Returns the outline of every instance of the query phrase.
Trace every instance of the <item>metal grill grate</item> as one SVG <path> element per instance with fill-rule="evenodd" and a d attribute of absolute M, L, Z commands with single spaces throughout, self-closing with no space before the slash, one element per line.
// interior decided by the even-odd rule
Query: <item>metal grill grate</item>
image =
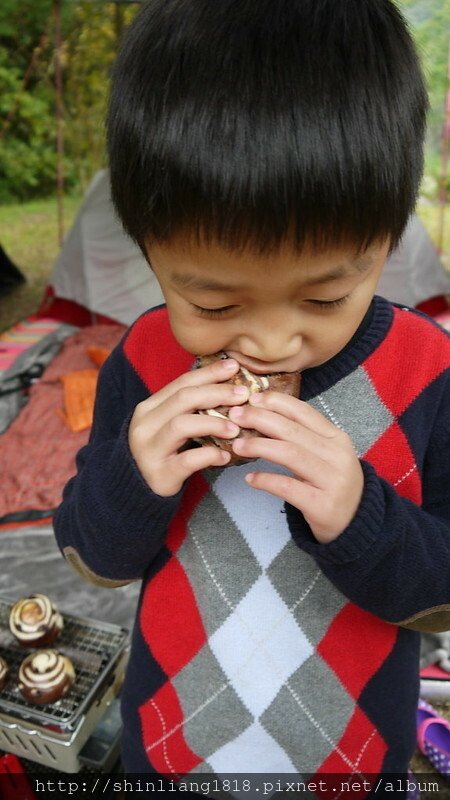
<path fill-rule="evenodd" d="M 34 722 L 53 730 L 69 731 L 74 728 L 83 711 L 90 705 L 107 681 L 108 676 L 128 644 L 128 631 L 118 626 L 80 618 L 64 614 L 64 629 L 53 645 L 60 652 L 72 660 L 76 675 L 75 683 L 67 695 L 58 701 L 42 706 L 27 701 L 20 692 L 17 685 L 19 667 L 24 658 L 36 649 L 21 646 L 15 639 L 9 629 L 9 613 L 14 601 L 10 601 L 0 598 L 0 654 L 6 661 L 9 667 L 7 683 L 0 693 L 0 712 Z"/>

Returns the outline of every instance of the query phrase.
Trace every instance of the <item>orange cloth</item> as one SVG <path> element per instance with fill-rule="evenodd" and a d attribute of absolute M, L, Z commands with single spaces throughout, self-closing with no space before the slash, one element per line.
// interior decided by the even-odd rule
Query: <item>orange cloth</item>
<path fill-rule="evenodd" d="M 86 369 L 77 371 L 61 376 L 60 380 L 62 381 L 63 385 L 64 409 L 58 409 L 58 412 L 71 431 L 78 432 L 82 431 L 92 426 L 94 404 L 98 373 L 98 369 Z"/>
<path fill-rule="evenodd" d="M 87 346 L 87 353 L 91 360 L 97 367 L 101 367 L 102 365 L 109 355 L 111 351 L 105 348 L 97 346 Z"/>
<path fill-rule="evenodd" d="M 60 377 L 63 384 L 64 409 L 58 409 L 59 414 L 71 431 L 78 432 L 88 429 L 92 426 L 94 404 L 98 373 L 98 369 L 85 369 L 71 372 Z M 96 346 L 88 346 L 85 351 L 93 363 L 98 367 L 102 365 L 110 353 L 108 349 Z"/>

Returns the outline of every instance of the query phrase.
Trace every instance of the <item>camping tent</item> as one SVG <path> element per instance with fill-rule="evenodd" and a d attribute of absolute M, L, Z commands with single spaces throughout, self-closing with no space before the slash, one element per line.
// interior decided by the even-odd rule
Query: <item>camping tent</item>
<path fill-rule="evenodd" d="M 149 268 L 141 252 L 124 232 L 114 212 L 110 196 L 108 171 L 102 170 L 92 180 L 73 226 L 66 237 L 63 247 L 56 261 L 50 280 L 50 286 L 42 310 L 51 316 L 55 314 L 66 321 L 81 323 L 84 318 L 81 308 L 92 312 L 86 322 L 98 321 L 105 317 L 128 325 L 145 310 L 162 302 L 163 297 L 156 278 Z"/>

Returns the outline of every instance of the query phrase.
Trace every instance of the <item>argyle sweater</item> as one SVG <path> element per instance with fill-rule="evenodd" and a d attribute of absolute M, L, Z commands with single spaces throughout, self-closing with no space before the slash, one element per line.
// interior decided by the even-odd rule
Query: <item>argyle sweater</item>
<path fill-rule="evenodd" d="M 349 434 L 363 466 L 365 482 L 362 500 L 353 521 L 335 541 L 318 544 L 301 513 L 272 495 L 252 489 L 242 478 L 249 471 L 262 468 L 283 471 L 276 464 L 253 463 L 195 473 L 175 497 L 155 496 L 143 479 L 129 450 L 127 430 L 135 405 L 192 367 L 193 356 L 181 349 L 171 332 L 165 307 L 155 308 L 138 319 L 101 369 L 90 443 L 78 453 L 77 474 L 68 484 L 54 520 L 57 539 L 64 556 L 84 576 L 108 587 L 143 579 L 122 701 L 124 765 L 130 773 L 154 772 L 179 780 L 182 776 L 245 773 L 343 773 L 354 776 L 405 772 L 414 749 L 420 630 L 450 629 L 450 338 L 434 322 L 416 311 L 399 308 L 376 296 L 370 323 L 337 355 L 322 366 L 304 370 L 301 397 Z"/>

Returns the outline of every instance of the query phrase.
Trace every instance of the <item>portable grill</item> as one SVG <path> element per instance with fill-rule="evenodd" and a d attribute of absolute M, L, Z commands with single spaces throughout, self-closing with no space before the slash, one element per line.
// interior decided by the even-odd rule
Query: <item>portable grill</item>
<path fill-rule="evenodd" d="M 128 631 L 118 626 L 64 614 L 64 628 L 54 645 L 57 650 L 71 659 L 76 673 L 75 682 L 66 696 L 54 702 L 42 706 L 26 701 L 18 689 L 17 678 L 21 662 L 33 649 L 21 646 L 9 631 L 9 612 L 13 602 L 0 597 L 0 655 L 6 660 L 10 669 L 6 685 L 0 693 L 0 749 L 63 772 L 71 773 L 78 772 L 83 765 L 77 756 L 98 722 L 120 690 L 124 675 L 128 652 Z"/>

